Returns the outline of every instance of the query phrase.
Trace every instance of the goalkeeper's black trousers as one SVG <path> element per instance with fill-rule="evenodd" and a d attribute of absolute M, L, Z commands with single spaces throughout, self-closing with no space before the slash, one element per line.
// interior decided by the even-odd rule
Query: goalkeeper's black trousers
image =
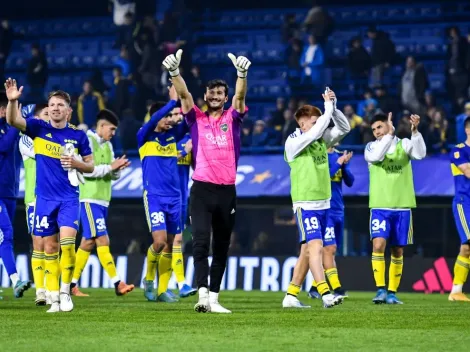
<path fill-rule="evenodd" d="M 192 230 L 193 248 L 193 255 L 197 288 L 206 287 L 212 292 L 219 292 L 222 278 L 225 272 L 231 236 L 235 220 L 236 208 L 236 192 L 235 185 L 220 185 L 198 181 L 194 181 L 190 193 L 190 217 Z M 211 242 L 211 229 L 212 231 L 212 263 L 210 269 L 210 288 L 208 285 L 209 267 L 208 260 Z"/>

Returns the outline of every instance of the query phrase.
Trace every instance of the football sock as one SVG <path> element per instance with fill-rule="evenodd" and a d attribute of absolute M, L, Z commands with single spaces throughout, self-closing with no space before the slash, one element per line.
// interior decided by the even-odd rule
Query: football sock
<path fill-rule="evenodd" d="M 60 240 L 60 244 L 62 252 L 60 260 L 61 276 L 61 280 L 63 284 L 70 284 L 71 282 L 75 267 L 75 237 L 65 237 Z"/>
<path fill-rule="evenodd" d="M 385 287 L 385 264 L 384 253 L 377 253 L 373 252 L 372 255 L 372 265 L 375 282 L 377 287 Z"/>
<path fill-rule="evenodd" d="M 288 287 L 287 294 L 292 296 L 297 297 L 300 291 L 301 287 L 291 282 Z"/>
<path fill-rule="evenodd" d="M 31 263 L 33 273 L 34 283 L 37 291 L 45 288 L 45 279 L 44 281 L 45 273 L 45 256 L 44 252 L 36 251 L 33 250 L 32 254 Z"/>
<path fill-rule="evenodd" d="M 72 282 L 74 284 L 78 283 L 78 282 L 83 271 L 86 265 L 90 255 L 90 252 L 85 251 L 80 248 L 79 248 L 76 253 L 76 259 Z"/>
<path fill-rule="evenodd" d="M 399 257 L 394 257 L 392 254 L 391 259 L 391 261 L 389 269 L 389 282 L 388 291 L 391 292 L 397 292 L 401 280 L 403 269 L 403 256 Z"/>
<path fill-rule="evenodd" d="M 331 293 L 330 292 L 329 287 L 326 281 L 321 281 L 317 283 L 317 289 L 319 293 L 323 296 L 323 295 Z"/>
<path fill-rule="evenodd" d="M 176 246 L 174 244 L 172 252 L 172 267 L 173 271 L 175 274 L 178 285 L 183 284 L 185 283 L 184 266 L 183 258 L 182 249 L 180 245 Z"/>
<path fill-rule="evenodd" d="M 168 287 L 169 279 L 170 281 L 172 271 L 171 269 L 172 257 L 172 253 L 168 253 L 162 252 L 158 263 L 158 272 L 159 276 L 158 285 L 158 295 L 159 295 L 167 291 Z"/>
<path fill-rule="evenodd" d="M 341 287 L 341 285 L 339 279 L 337 268 L 326 269 L 325 273 L 329 283 L 333 291 Z"/>
<path fill-rule="evenodd" d="M 147 253 L 147 266 L 146 279 L 147 281 L 151 281 L 155 280 L 157 269 L 158 264 L 160 256 L 160 253 L 156 253 L 153 247 L 153 245 L 151 245 L 148 250 Z"/>
<path fill-rule="evenodd" d="M 98 250 L 97 251 L 98 257 L 102 266 L 106 272 L 113 283 L 114 284 L 115 284 L 120 281 L 117 272 L 113 257 L 110 252 L 110 250 L 109 246 L 101 246 L 96 249 Z"/>
<path fill-rule="evenodd" d="M 46 286 L 47 290 L 51 292 L 55 291 L 59 291 L 59 279 L 60 273 L 59 256 L 59 252 L 55 253 L 49 253 L 51 254 L 45 253 L 45 276 Z"/>
<path fill-rule="evenodd" d="M 454 275 L 452 292 L 450 293 L 461 293 L 462 291 L 463 286 L 466 282 L 470 267 L 470 258 L 465 257 L 459 255 L 455 263 L 454 268 Z"/>

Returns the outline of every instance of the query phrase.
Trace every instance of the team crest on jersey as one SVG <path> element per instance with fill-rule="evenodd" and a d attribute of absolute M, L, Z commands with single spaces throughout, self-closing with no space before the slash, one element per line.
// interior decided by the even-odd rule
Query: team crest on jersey
<path fill-rule="evenodd" d="M 454 158 L 458 159 L 460 157 L 460 153 L 457 151 L 455 152 L 454 153 Z"/>
<path fill-rule="evenodd" d="M 228 128 L 228 125 L 225 123 L 220 126 L 222 127 L 220 127 L 223 132 L 227 132 Z"/>

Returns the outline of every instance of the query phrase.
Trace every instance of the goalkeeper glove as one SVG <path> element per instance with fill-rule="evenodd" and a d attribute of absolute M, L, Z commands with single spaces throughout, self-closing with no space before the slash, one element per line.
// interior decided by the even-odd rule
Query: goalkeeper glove
<path fill-rule="evenodd" d="M 235 55 L 231 53 L 228 53 L 228 56 L 237 70 L 237 74 L 239 78 L 246 78 L 247 76 L 247 72 L 251 64 L 251 63 L 247 58 L 243 56 L 235 57 Z"/>
<path fill-rule="evenodd" d="M 175 77 L 179 75 L 180 74 L 179 70 L 179 66 L 181 61 L 182 51 L 183 53 L 182 49 L 180 49 L 174 54 L 168 55 L 164 60 L 162 64 L 168 70 L 171 77 Z"/>

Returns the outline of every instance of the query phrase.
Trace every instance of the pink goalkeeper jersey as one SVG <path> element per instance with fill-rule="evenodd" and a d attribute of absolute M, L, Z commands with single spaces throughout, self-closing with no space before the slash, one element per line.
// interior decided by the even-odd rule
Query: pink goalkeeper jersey
<path fill-rule="evenodd" d="M 217 118 L 210 117 L 196 106 L 184 115 L 189 128 L 193 146 L 192 152 L 193 158 L 193 171 L 192 179 L 199 181 L 222 185 L 234 185 L 236 178 L 236 172 L 240 151 L 241 144 L 240 135 L 243 118 L 248 109 L 245 107 L 245 113 L 239 113 L 232 107 L 224 111 L 221 117 Z"/>

